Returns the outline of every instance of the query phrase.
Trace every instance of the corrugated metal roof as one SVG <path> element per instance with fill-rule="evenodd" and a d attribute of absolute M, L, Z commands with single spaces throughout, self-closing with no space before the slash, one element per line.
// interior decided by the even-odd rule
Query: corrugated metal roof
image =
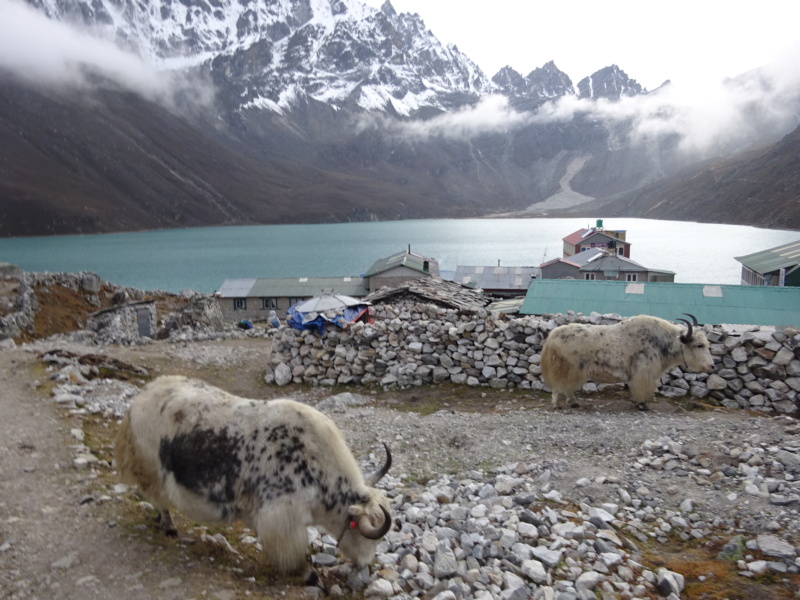
<path fill-rule="evenodd" d="M 580 268 L 581 265 L 574 261 L 569 260 L 564 258 L 555 258 L 540 265 L 539 269 L 545 268 L 560 262 L 568 265 L 573 267 Z"/>
<path fill-rule="evenodd" d="M 364 278 L 356 276 L 346 277 L 310 278 L 306 277 L 298 278 L 269 278 L 246 280 L 226 280 L 218 293 L 220 297 L 311 297 L 320 294 L 325 291 L 358 297 L 362 297 L 368 295 L 368 285 Z M 228 286 L 229 282 L 237 282 L 239 281 L 251 281 L 251 285 L 245 290 L 243 286 Z"/>
<path fill-rule="evenodd" d="M 568 257 L 569 262 L 576 264 L 580 267 L 584 265 L 594 258 L 604 253 L 604 248 L 590 248 L 590 249 L 577 253 Z"/>
<path fill-rule="evenodd" d="M 733 258 L 757 273 L 763 274 L 800 264 L 800 240 L 787 244 L 747 255 Z"/>
<path fill-rule="evenodd" d="M 485 290 L 516 290 L 523 291 L 527 289 L 532 275 L 540 276 L 541 272 L 540 267 L 522 266 L 457 266 L 455 281 L 464 285 L 471 283 Z"/>
<path fill-rule="evenodd" d="M 588 229 L 582 228 L 561 239 L 568 244 L 574 245 L 582 241 L 588 231 L 592 231 Z"/>
<path fill-rule="evenodd" d="M 619 232 L 623 232 L 626 230 L 607 230 L 587 229 L 583 228 L 561 239 L 565 242 L 574 246 L 585 242 L 595 235 L 601 236 L 606 241 L 613 240 L 619 244 L 632 245 L 628 242 L 617 238 L 612 234 Z"/>
<path fill-rule="evenodd" d="M 429 272 L 424 269 L 424 263 L 432 264 L 437 262 L 435 259 L 425 257 L 421 255 L 408 251 L 404 251 L 388 257 L 379 259 L 373 263 L 364 276 L 369 277 L 389 270 L 400 266 L 404 266 L 422 273 Z"/>
<path fill-rule="evenodd" d="M 529 287 L 520 314 L 546 314 L 565 313 L 570 310 L 588 315 L 594 311 L 602 314 L 615 313 L 625 316 L 648 314 L 671 320 L 682 317 L 682 313 L 692 313 L 702 322 L 716 324 L 723 323 L 732 324 L 800 327 L 800 287 L 782 287 L 669 283 L 663 282 L 638 283 L 632 286 L 626 282 L 569 280 L 544 280 L 533 280 Z"/>
<path fill-rule="evenodd" d="M 606 255 L 591 259 L 584 265 L 580 269 L 581 272 L 597 272 L 608 271 L 631 272 L 642 272 L 647 271 L 647 268 L 632 260 L 627 258 L 615 255 Z"/>
<path fill-rule="evenodd" d="M 257 280 L 253 278 L 247 279 L 226 279 L 217 292 L 217 295 L 224 298 L 244 298 L 249 296 L 250 289 L 251 289 Z"/>

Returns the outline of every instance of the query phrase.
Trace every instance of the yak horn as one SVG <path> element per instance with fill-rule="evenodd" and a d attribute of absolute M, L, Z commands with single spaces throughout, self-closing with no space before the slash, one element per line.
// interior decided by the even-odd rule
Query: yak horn
<path fill-rule="evenodd" d="M 694 326 L 698 326 L 699 324 L 697 319 L 694 315 L 687 313 L 682 313 L 685 315 L 691 318 Z"/>
<path fill-rule="evenodd" d="M 687 324 L 688 330 L 686 334 L 680 336 L 681 342 L 685 343 L 689 342 L 692 338 L 692 324 L 688 321 L 684 319 L 676 319 L 677 321 L 681 321 Z"/>
<path fill-rule="evenodd" d="M 382 538 L 387 533 L 391 527 L 392 523 L 390 514 L 384 506 L 380 505 L 384 518 L 382 525 L 377 528 L 370 527 L 365 520 L 368 515 L 362 515 L 358 521 L 358 529 L 362 536 L 368 539 L 375 540 Z"/>
<path fill-rule="evenodd" d="M 382 477 L 386 475 L 392 464 L 392 458 L 390 450 L 388 445 L 384 442 L 383 443 L 386 453 L 386 460 L 383 466 L 376 472 L 367 477 L 366 480 L 367 485 L 374 486 Z"/>

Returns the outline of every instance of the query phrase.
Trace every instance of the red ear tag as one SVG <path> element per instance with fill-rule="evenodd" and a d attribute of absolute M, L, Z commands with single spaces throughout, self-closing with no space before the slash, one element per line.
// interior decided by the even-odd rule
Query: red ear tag
<path fill-rule="evenodd" d="M 357 529 L 358 526 L 356 521 L 355 520 L 351 520 L 349 525 L 351 529 Z"/>

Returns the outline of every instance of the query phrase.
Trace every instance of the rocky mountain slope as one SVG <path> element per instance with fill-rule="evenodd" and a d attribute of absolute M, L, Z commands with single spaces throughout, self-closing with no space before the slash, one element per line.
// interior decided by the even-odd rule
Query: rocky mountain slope
<path fill-rule="evenodd" d="M 154 97 L 109 68 L 82 57 L 77 83 L 64 88 L 33 81 L 23 72 L 0 70 L 0 236 L 31 235 L 249 223 L 324 222 L 478 216 L 526 211 L 556 194 L 566 173 L 580 165 L 572 179 L 573 191 L 601 201 L 620 198 L 680 172 L 699 158 L 684 151 L 675 133 L 642 136 L 634 109 L 641 102 L 659 102 L 665 88 L 649 93 L 615 64 L 582 79 L 576 84 L 551 61 L 524 76 L 507 66 L 490 79 L 454 46 L 443 45 L 428 31 L 420 15 L 398 14 L 388 0 L 379 11 L 352 0 L 149 2 L 120 5 L 110 0 L 28 0 L 37 17 L 90 32 L 134 53 L 172 81 L 163 97 Z M 765 143 L 786 133 L 785 124 L 757 126 L 766 116 L 752 108 L 753 135 L 734 146 L 719 146 L 715 152 L 727 154 L 756 140 Z M 625 209 L 635 217 L 646 214 L 651 196 L 641 193 Z M 726 221 L 731 210 L 707 209 L 708 219 Z M 675 218 L 682 211 L 665 206 L 662 218 Z M 756 204 L 752 220 L 766 219 Z M 675 117 L 663 108 L 657 118 Z"/>
<path fill-rule="evenodd" d="M 779 229 L 800 229 L 800 127 L 776 144 L 741 154 L 727 160 L 709 162 L 676 176 L 638 190 L 603 206 L 603 213 L 611 216 L 633 216 L 705 222 L 722 222 Z"/>

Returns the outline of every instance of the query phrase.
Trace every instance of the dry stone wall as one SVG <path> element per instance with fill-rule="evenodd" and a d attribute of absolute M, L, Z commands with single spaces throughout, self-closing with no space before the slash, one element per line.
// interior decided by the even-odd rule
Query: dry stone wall
<path fill-rule="evenodd" d="M 541 378 L 541 346 L 548 333 L 557 326 L 570 322 L 613 324 L 622 319 L 619 315 L 578 314 L 508 317 L 483 311 L 465 312 L 406 301 L 396 305 L 381 305 L 370 307 L 375 322 L 371 324 L 357 323 L 344 330 L 331 326 L 323 337 L 309 331 L 302 332 L 283 326 L 273 337 L 272 352 L 265 378 L 268 383 L 285 385 L 291 382 L 325 386 L 347 384 L 396 388 L 442 383 L 549 391 Z M 716 368 L 712 374 L 684 372 L 680 367 L 672 368 L 662 378 L 659 393 L 668 397 L 693 397 L 728 407 L 789 414 L 796 413 L 800 388 L 800 334 L 796 329 L 776 330 L 754 327 L 706 327 Z M 587 383 L 583 391 L 592 392 L 605 387 Z"/>

